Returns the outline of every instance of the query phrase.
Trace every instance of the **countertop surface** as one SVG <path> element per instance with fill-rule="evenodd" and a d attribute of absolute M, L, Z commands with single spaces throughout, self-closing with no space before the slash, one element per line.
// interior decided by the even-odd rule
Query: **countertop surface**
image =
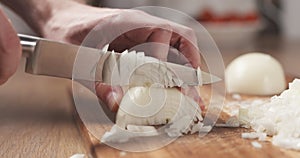
<path fill-rule="evenodd" d="M 82 142 L 82 138 L 72 116 L 72 112 L 74 108 L 70 91 L 71 87 L 71 82 L 65 79 L 61 79 L 39 76 L 34 76 L 26 74 L 22 71 L 22 67 L 24 68 L 25 60 L 23 59 L 21 63 L 21 67 L 12 79 L 4 85 L 0 86 L 0 157 L 6 158 L 17 157 L 37 157 L 50 158 L 59 157 L 57 158 L 69 157 L 77 153 L 85 153 L 84 145 Z"/>
<path fill-rule="evenodd" d="M 0 87 L 0 140 L 1 144 L 0 157 L 69 157 L 77 153 L 87 154 L 86 147 L 78 128 L 72 116 L 74 108 L 71 91 L 71 81 L 65 79 L 61 79 L 39 76 L 34 76 L 24 73 L 24 69 L 25 59 L 22 59 L 20 67 L 17 73 L 5 84 Z M 265 38 L 263 37 L 256 42 L 252 46 L 240 48 L 221 48 L 222 55 L 224 59 L 224 63 L 227 64 L 235 57 L 241 54 L 252 51 L 260 51 L 269 53 L 280 61 L 285 69 L 286 73 L 300 77 L 300 60 L 300 42 L 288 42 L 271 37 Z"/>

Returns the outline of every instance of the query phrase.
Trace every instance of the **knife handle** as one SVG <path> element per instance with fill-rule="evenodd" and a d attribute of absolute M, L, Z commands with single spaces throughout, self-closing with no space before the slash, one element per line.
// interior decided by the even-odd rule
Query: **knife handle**
<path fill-rule="evenodd" d="M 26 63 L 25 72 L 36 75 L 43 75 L 56 77 L 67 78 L 72 79 L 72 72 L 73 66 L 77 52 L 79 46 L 72 45 L 68 45 L 64 43 L 57 42 L 41 38 L 22 34 L 17 34 L 20 39 L 20 43 L 22 47 L 22 54 L 27 58 Z"/>
<path fill-rule="evenodd" d="M 82 46 L 75 45 L 64 43 L 27 35 L 18 34 L 22 46 L 23 54 L 26 58 L 26 65 L 25 72 L 36 75 L 43 75 L 64 78 L 72 79 L 72 77 L 78 78 L 89 81 L 97 79 L 97 81 L 102 81 L 102 71 L 104 64 L 106 60 L 110 55 L 110 53 L 101 53 L 101 50 Z M 95 69 L 95 62 L 97 65 L 96 74 L 89 72 Z M 76 58 L 78 54 L 78 63 L 74 65 Z M 73 77 L 73 66 L 75 73 Z M 78 51 L 82 52 L 84 53 L 78 53 Z"/>

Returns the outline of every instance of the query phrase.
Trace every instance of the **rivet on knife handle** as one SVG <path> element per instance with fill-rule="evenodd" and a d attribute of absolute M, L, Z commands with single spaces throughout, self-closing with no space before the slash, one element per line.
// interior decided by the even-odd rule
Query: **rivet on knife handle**
<path fill-rule="evenodd" d="M 31 36 L 22 34 L 18 34 L 18 36 L 20 39 L 20 43 L 22 46 L 23 56 L 28 57 L 34 52 L 34 49 L 36 45 L 37 40 L 41 39 L 38 37 Z"/>

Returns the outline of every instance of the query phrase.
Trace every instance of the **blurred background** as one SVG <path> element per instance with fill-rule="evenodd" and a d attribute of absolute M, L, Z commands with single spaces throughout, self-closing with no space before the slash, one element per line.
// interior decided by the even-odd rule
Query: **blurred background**
<path fill-rule="evenodd" d="M 132 8 L 142 6 L 162 6 L 175 9 L 184 12 L 197 20 L 208 30 L 217 43 L 219 47 L 235 47 L 240 46 L 244 47 L 253 41 L 258 36 L 272 35 L 273 36 L 283 37 L 289 40 L 300 40 L 300 20 L 298 16 L 300 13 L 300 0 L 188 0 L 184 1 L 180 0 L 77 0 L 77 1 L 100 7 L 121 8 Z M 11 18 L 16 27 L 19 32 L 34 34 L 34 32 L 15 15 L 7 9 L 5 9 Z"/>
<path fill-rule="evenodd" d="M 297 16 L 300 12 L 300 0 L 188 0 L 184 1 L 178 0 L 114 0 L 100 0 L 96 5 L 105 7 L 120 8 L 131 8 L 146 5 L 162 6 L 171 8 L 182 11 L 193 17 L 206 27 L 219 46 L 231 46 L 249 43 L 256 35 L 274 35 L 290 39 L 300 39 L 300 20 Z"/>
<path fill-rule="evenodd" d="M 286 59 L 287 57 L 282 57 L 283 53 L 293 52 L 293 54 L 298 54 L 298 46 L 300 43 L 300 0 L 184 0 L 186 1 L 178 0 L 77 0 L 77 1 L 98 7 L 121 8 L 132 8 L 142 6 L 161 6 L 175 9 L 184 12 L 198 21 L 206 28 L 216 43 L 221 52 L 225 57 L 225 64 L 234 57 L 245 52 L 256 51 L 260 51 L 272 54 L 272 55 L 281 59 Z M 19 17 L 3 6 L 0 6 L 5 9 L 5 10 L 12 20 L 13 24 L 20 33 L 35 34 Z M 288 61 L 284 61 L 283 65 L 287 65 L 288 69 L 290 64 L 285 64 L 285 62 L 290 63 L 290 58 Z"/>
<path fill-rule="evenodd" d="M 175 9 L 183 12 L 189 15 L 198 21 L 206 28 L 216 43 L 223 56 L 225 65 L 229 63 L 231 60 L 239 55 L 249 52 L 258 51 L 270 54 L 280 61 L 287 73 L 300 76 L 300 71 L 296 68 L 299 67 L 298 59 L 300 59 L 300 29 L 300 0 L 184 0 L 99 0 L 97 1 L 89 1 L 90 4 L 97 6 L 115 8 L 130 8 L 147 5 L 156 6 L 161 6 Z"/>

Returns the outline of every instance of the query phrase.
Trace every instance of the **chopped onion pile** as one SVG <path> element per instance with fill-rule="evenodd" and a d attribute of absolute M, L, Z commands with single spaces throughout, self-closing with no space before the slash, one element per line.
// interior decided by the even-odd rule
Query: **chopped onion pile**
<path fill-rule="evenodd" d="M 284 91 L 281 95 L 272 97 L 270 102 L 258 105 L 258 104 L 245 108 L 240 110 L 240 120 L 244 125 L 248 125 L 252 128 L 258 133 L 267 133 L 268 136 L 273 136 L 272 141 L 273 144 L 281 147 L 291 149 L 300 150 L 300 79 L 296 79 L 291 83 L 289 85 L 289 89 Z"/>
<path fill-rule="evenodd" d="M 256 141 L 252 141 L 254 142 L 251 142 L 252 146 L 255 148 L 262 148 L 262 145 Z"/>

